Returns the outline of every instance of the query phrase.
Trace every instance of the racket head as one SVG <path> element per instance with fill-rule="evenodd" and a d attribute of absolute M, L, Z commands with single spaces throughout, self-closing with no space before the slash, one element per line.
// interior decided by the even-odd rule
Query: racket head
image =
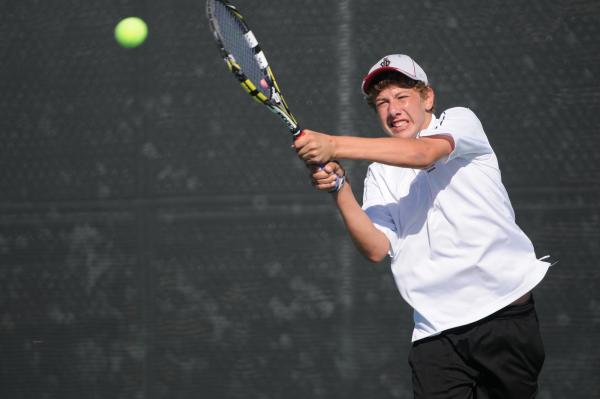
<path fill-rule="evenodd" d="M 235 6 L 226 0 L 207 0 L 206 7 L 206 12 L 210 28 L 216 41 L 222 56 L 228 68 L 240 83 L 244 90 L 258 102 L 265 105 L 282 119 L 290 131 L 296 138 L 300 133 L 297 120 L 290 110 L 281 92 L 264 53 L 252 31 L 243 16 Z"/>

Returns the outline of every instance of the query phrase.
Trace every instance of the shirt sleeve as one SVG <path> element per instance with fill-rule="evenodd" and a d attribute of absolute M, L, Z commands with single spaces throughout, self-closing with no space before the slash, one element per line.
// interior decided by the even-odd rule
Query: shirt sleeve
<path fill-rule="evenodd" d="M 449 161 L 455 158 L 461 158 L 470 160 L 482 155 L 494 153 L 490 145 L 481 123 L 475 114 L 469 108 L 456 107 L 444 111 L 436 121 L 434 125 L 420 132 L 420 137 L 424 137 L 436 135 L 447 135 L 453 138 L 454 144 L 454 148 L 445 161 Z"/>
<path fill-rule="evenodd" d="M 394 205 L 386 201 L 380 186 L 381 182 L 381 177 L 374 169 L 372 164 L 368 170 L 364 183 L 363 200 L 362 208 L 366 213 L 376 228 L 385 234 L 389 241 L 390 245 L 389 256 L 392 257 L 398 252 L 399 240 L 398 228 L 392 215 L 391 209 Z"/>

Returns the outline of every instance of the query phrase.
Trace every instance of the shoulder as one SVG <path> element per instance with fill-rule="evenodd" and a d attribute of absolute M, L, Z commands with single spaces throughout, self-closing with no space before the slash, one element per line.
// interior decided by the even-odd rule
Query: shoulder
<path fill-rule="evenodd" d="M 455 107 L 445 110 L 436 120 L 433 127 L 429 129 L 428 135 L 437 134 L 449 134 L 453 136 L 486 136 L 482 125 L 479 119 L 473 111 L 468 108 L 462 107 Z"/>
<path fill-rule="evenodd" d="M 452 116 L 459 117 L 468 117 L 477 118 L 476 114 L 469 108 L 465 107 L 453 107 L 447 109 L 443 111 L 442 115 L 445 114 Z"/>
<path fill-rule="evenodd" d="M 442 127 L 444 123 L 453 122 L 461 122 L 467 124 L 474 124 L 481 125 L 480 121 L 476 114 L 470 109 L 465 107 L 455 107 L 444 110 L 438 119 L 437 119 L 436 123 L 436 127 Z"/>

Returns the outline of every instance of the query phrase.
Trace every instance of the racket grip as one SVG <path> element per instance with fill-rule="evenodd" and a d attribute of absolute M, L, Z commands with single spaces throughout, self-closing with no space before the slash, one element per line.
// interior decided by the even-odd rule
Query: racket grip
<path fill-rule="evenodd" d="M 304 130 L 299 128 L 298 128 L 294 134 L 293 132 L 293 141 L 295 141 L 304 135 Z M 322 168 L 326 165 L 320 163 L 319 166 L 321 168 Z M 336 186 L 337 188 L 337 185 Z"/>
<path fill-rule="evenodd" d="M 305 133 L 303 129 L 298 128 L 293 134 L 293 140 L 294 142 L 304 135 Z M 324 164 L 319 164 L 321 168 L 322 166 L 323 168 Z"/>
<path fill-rule="evenodd" d="M 304 130 L 299 128 L 298 127 L 296 131 L 292 133 L 293 135 L 293 141 L 295 141 L 301 137 L 303 134 L 304 136 Z"/>

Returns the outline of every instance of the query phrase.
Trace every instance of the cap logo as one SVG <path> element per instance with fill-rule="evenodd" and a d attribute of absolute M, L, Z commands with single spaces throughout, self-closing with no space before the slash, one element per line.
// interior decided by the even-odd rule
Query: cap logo
<path fill-rule="evenodd" d="M 387 58 L 389 57 L 384 57 L 381 63 L 380 64 L 381 67 L 386 67 L 390 65 L 391 63 L 391 61 Z"/>

